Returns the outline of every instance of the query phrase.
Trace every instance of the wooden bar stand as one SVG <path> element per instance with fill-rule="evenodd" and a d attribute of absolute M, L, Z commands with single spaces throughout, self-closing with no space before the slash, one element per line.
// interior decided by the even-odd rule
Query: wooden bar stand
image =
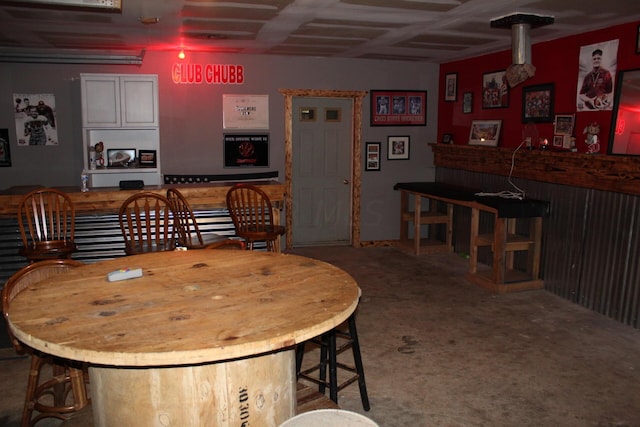
<path fill-rule="evenodd" d="M 400 237 L 399 248 L 410 251 L 414 255 L 437 253 L 442 252 L 453 252 L 452 237 L 453 207 L 453 203 L 448 203 L 436 197 L 426 196 L 417 192 L 405 191 L 401 191 L 401 214 Z M 436 225 L 443 225 L 445 229 L 445 241 L 435 239 L 437 232 Z M 428 238 L 421 238 L 421 225 L 426 225 L 429 227 L 428 234 Z M 429 210 L 422 211 L 422 198 L 429 198 Z M 438 209 L 438 202 L 444 203 L 446 207 L 446 213 L 441 213 Z M 413 223 L 413 238 L 409 239 L 409 223 Z M 413 211 L 409 205 L 409 194 L 414 196 Z"/>
<path fill-rule="evenodd" d="M 479 234 L 479 226 L 481 209 L 472 207 L 470 247 L 470 259 L 469 270 L 466 276 L 469 281 L 493 292 L 502 293 L 543 288 L 544 282 L 539 278 L 542 229 L 542 217 L 526 218 L 501 218 L 494 212 L 494 229 L 492 233 L 484 234 Z M 479 247 L 490 247 L 492 251 L 492 268 L 481 271 L 478 270 L 478 251 Z M 527 251 L 527 271 L 521 271 L 514 268 L 514 256 L 516 251 Z M 529 220 L 529 234 L 525 235 L 516 233 L 516 223 L 517 221 Z"/>

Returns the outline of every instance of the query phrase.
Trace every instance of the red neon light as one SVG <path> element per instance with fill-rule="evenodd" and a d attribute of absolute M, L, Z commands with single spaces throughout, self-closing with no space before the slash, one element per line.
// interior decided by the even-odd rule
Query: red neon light
<path fill-rule="evenodd" d="M 175 84 L 244 84 L 244 68 L 242 65 L 228 64 L 202 64 L 174 63 L 172 66 L 172 79 Z"/>
<path fill-rule="evenodd" d="M 625 120 L 621 118 L 619 118 L 616 123 L 616 127 L 615 132 L 618 136 L 619 135 L 623 134 L 625 127 Z"/>

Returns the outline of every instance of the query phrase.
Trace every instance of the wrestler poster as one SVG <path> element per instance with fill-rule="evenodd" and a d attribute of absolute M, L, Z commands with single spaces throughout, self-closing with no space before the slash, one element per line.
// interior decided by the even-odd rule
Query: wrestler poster
<path fill-rule="evenodd" d="M 51 145 L 58 146 L 58 137 L 56 125 L 55 98 L 53 94 L 22 94 L 13 94 L 13 99 L 15 111 L 15 119 L 17 142 L 17 147 L 26 146 Z"/>
<path fill-rule="evenodd" d="M 614 101 L 615 78 L 617 63 L 618 39 L 609 41 L 581 47 L 579 62 L 579 71 L 577 91 L 577 111 L 595 111 L 612 110 Z"/>

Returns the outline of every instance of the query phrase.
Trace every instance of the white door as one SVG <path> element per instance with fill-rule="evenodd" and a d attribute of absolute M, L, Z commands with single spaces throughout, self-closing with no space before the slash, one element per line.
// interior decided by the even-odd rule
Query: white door
<path fill-rule="evenodd" d="M 293 206 L 293 246 L 331 244 L 351 244 L 351 173 L 352 134 L 352 100 L 341 98 L 318 98 L 294 97 L 292 102 L 293 112 L 292 138 L 293 162 L 292 168 Z"/>

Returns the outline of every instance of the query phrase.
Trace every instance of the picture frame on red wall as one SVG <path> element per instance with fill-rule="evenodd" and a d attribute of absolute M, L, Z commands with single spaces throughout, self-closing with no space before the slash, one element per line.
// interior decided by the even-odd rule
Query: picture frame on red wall
<path fill-rule="evenodd" d="M 554 114 L 554 83 L 528 86 L 523 88 L 522 99 L 522 123 L 548 123 L 553 122 Z"/>
<path fill-rule="evenodd" d="M 509 86 L 506 77 L 506 70 L 500 70 L 483 74 L 482 91 L 482 109 L 501 108 L 507 108 L 509 105 Z"/>
<path fill-rule="evenodd" d="M 636 54 L 640 54 L 640 23 L 637 28 L 636 45 Z"/>

